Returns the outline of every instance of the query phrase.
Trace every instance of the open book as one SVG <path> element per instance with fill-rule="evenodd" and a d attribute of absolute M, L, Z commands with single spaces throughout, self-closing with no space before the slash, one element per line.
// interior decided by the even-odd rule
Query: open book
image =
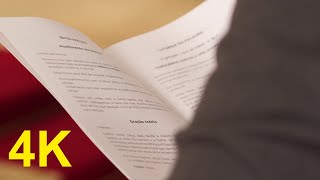
<path fill-rule="evenodd" d="M 129 179 L 164 179 L 169 175 L 177 156 L 177 150 L 175 145 L 174 136 L 178 130 L 186 126 L 191 120 L 198 105 L 207 80 L 217 65 L 215 61 L 215 51 L 217 45 L 227 30 L 234 5 L 234 0 L 208 0 L 181 18 L 172 23 L 157 30 L 123 41 L 105 49 L 99 47 L 83 34 L 76 30 L 57 22 L 41 18 L 26 17 L 16 18 L 0 18 L 0 41 L 52 94 L 93 142 Z"/>

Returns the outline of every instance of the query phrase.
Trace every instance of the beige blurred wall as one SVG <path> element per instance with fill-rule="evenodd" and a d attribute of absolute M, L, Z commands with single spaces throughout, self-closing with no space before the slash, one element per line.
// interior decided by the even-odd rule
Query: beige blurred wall
<path fill-rule="evenodd" d="M 0 0 L 0 17 L 13 16 L 38 16 L 53 19 L 69 25 L 85 33 L 98 44 L 102 47 L 106 47 L 119 41 L 157 28 L 162 26 L 181 16 L 202 2 L 202 0 L 93 0 L 89 1 L 81 0 L 57 0 L 53 1 L 45 0 Z"/>

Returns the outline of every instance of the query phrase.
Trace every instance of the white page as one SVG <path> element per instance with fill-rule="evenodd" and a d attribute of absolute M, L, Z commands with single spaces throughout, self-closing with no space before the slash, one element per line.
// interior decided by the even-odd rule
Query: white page
<path fill-rule="evenodd" d="M 162 179 L 167 176 L 175 160 L 176 152 L 174 141 L 172 136 L 182 124 L 182 120 L 165 106 L 158 98 L 154 96 L 139 83 L 113 64 L 111 60 L 105 59 L 101 49 L 80 32 L 56 22 L 38 18 L 0 18 L 0 40 L 39 81 L 48 89 L 67 111 L 76 122 L 102 152 L 130 179 Z"/>
<path fill-rule="evenodd" d="M 173 108 L 186 120 L 191 120 L 200 100 L 208 78 L 216 67 L 215 56 L 216 46 L 224 35 L 228 28 L 230 19 L 234 8 L 235 0 L 207 0 L 188 14 L 168 25 L 157 30 L 124 41 L 105 49 L 104 53 L 109 57 L 116 60 L 122 67 L 135 76 L 153 91 L 159 95 L 165 102 Z"/>

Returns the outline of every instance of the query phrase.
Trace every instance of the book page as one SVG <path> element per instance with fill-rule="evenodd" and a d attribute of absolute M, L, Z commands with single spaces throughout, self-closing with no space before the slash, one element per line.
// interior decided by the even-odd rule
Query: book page
<path fill-rule="evenodd" d="M 215 52 L 217 45 L 227 30 L 235 2 L 234 0 L 208 0 L 183 17 L 164 27 L 154 31 L 119 43 L 105 49 L 104 52 L 109 58 L 116 59 L 121 66 L 140 80 L 154 92 L 158 94 L 163 100 L 186 120 L 191 120 L 200 100 L 208 78 L 216 67 Z"/>
<path fill-rule="evenodd" d="M 177 129 L 183 125 L 183 121 L 140 83 L 131 77 L 102 54 L 102 50 L 84 35 L 73 29 L 56 22 L 40 18 L 0 18 L 0 41 L 54 96 L 82 129 L 102 152 L 130 179 L 163 179 L 168 175 L 176 157 L 176 149 L 173 136 Z"/>

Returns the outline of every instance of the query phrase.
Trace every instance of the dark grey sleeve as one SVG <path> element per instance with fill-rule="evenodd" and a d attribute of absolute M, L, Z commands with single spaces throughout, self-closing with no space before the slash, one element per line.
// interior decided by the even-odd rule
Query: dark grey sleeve
<path fill-rule="evenodd" d="M 311 180 L 320 179 L 320 1 L 312 0 L 239 0 L 234 15 L 230 31 L 221 43 L 218 49 L 218 68 L 211 78 L 208 85 L 194 121 L 189 128 L 177 135 L 178 148 L 180 152 L 177 164 L 170 179 L 175 180 L 203 179 L 224 180 Z"/>

